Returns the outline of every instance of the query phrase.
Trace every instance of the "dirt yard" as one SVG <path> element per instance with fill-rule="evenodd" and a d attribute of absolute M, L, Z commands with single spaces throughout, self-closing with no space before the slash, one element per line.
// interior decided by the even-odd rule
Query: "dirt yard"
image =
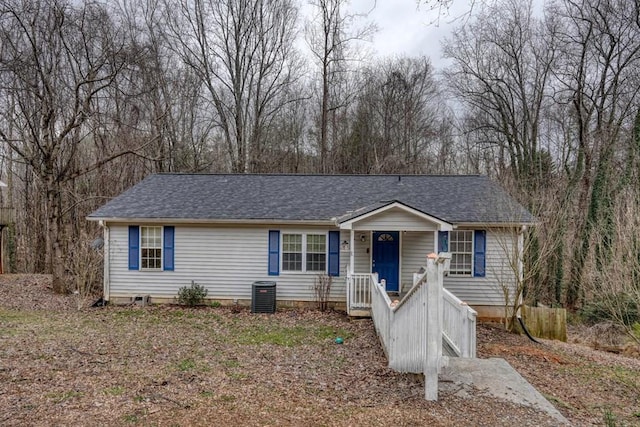
<path fill-rule="evenodd" d="M 390 371 L 369 320 L 349 321 L 344 314 L 309 311 L 282 311 L 274 315 L 252 315 L 246 309 L 235 311 L 229 308 L 133 307 L 88 308 L 73 297 L 52 294 L 47 276 L 0 275 L 0 425 L 249 425 L 310 425 L 553 426 L 555 421 L 534 410 L 488 397 L 476 389 L 468 399 L 441 392 L 438 403 L 423 400 L 424 389 L 418 377 Z M 504 357 L 575 425 L 640 425 L 640 359 L 591 350 L 583 345 L 545 341 L 542 346 L 493 326 L 481 325 L 478 329 L 479 357 Z M 342 346 L 334 343 L 337 336 L 345 338 Z"/>

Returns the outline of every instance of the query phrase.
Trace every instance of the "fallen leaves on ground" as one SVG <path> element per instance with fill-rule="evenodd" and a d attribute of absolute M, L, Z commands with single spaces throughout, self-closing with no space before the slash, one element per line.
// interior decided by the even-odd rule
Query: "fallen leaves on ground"
<path fill-rule="evenodd" d="M 467 399 L 441 392 L 439 402 L 424 401 L 424 386 L 419 376 L 390 371 L 370 320 L 350 320 L 342 313 L 283 309 L 274 315 L 252 314 L 247 310 L 234 311 L 228 308 L 187 308 L 172 306 L 89 308 L 71 296 L 56 295 L 50 289 L 48 276 L 7 275 L 0 279 L 0 425 L 363 425 L 372 426 L 399 425 L 552 426 L 556 422 L 533 409 L 486 396 L 477 389 Z M 606 407 L 630 425 L 637 419 L 633 412 L 639 412 L 637 376 L 640 366 L 636 361 L 620 364 L 618 359 L 599 365 L 600 357 L 611 361 L 613 356 L 578 346 L 547 341 L 540 346 L 491 326 L 478 326 L 479 354 L 483 357 L 504 357 L 576 424 L 601 424 Z M 337 336 L 344 338 L 342 346 L 334 343 Z"/>

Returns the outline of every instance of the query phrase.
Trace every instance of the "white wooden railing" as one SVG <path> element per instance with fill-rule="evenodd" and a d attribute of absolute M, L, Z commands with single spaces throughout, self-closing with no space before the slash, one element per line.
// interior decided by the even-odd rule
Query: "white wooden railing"
<path fill-rule="evenodd" d="M 390 368 L 402 372 L 425 373 L 425 398 L 429 400 L 437 400 L 438 377 L 443 355 L 443 341 L 457 357 L 475 357 L 476 337 L 476 319 L 477 313 L 443 287 L 443 277 L 447 254 L 433 255 L 428 258 L 426 269 L 422 273 L 414 275 L 414 283 L 410 291 L 399 301 L 392 302 L 387 293 L 383 284 L 378 283 L 377 277 L 371 277 L 370 286 L 371 294 L 371 314 L 376 330 L 388 359 Z"/>
<path fill-rule="evenodd" d="M 428 309 L 427 304 L 428 294 L 426 273 L 422 278 L 397 305 L 392 308 L 393 318 L 393 327 L 390 332 L 392 344 L 389 356 L 389 366 L 397 371 L 419 373 L 424 372 L 427 346 L 425 341 L 428 334 L 427 328 L 428 324 Z"/>
<path fill-rule="evenodd" d="M 365 310 L 370 310 L 372 302 L 371 297 L 371 283 L 377 283 L 378 277 L 376 273 L 353 273 L 348 270 L 347 273 L 347 308 L 350 315 L 352 311 Z"/>
<path fill-rule="evenodd" d="M 389 367 L 401 372 L 425 373 L 425 398 L 429 400 L 437 400 L 438 388 L 438 374 L 440 369 L 442 354 L 442 306 L 441 297 L 443 269 L 442 264 L 437 262 L 438 257 L 434 254 L 427 262 L 427 268 L 404 298 L 398 302 L 391 302 L 383 285 L 376 282 L 371 285 L 372 313 L 373 322 L 389 361 Z"/>
<path fill-rule="evenodd" d="M 443 289 L 443 338 L 448 345 L 458 357 L 472 358 L 476 357 L 476 326 L 477 312 L 446 289 Z"/>
<path fill-rule="evenodd" d="M 388 359 L 390 359 L 391 337 L 390 329 L 393 315 L 393 311 L 391 308 L 391 301 L 383 286 L 376 281 L 372 283 L 371 290 L 371 316 L 374 322 L 375 328 Z"/>

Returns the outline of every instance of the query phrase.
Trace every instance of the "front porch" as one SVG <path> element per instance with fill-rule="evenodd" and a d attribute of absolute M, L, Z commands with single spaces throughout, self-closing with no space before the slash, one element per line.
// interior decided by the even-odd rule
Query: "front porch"
<path fill-rule="evenodd" d="M 341 252 L 348 252 L 349 262 L 346 268 L 346 293 L 347 311 L 350 316 L 372 317 L 391 368 L 402 372 L 425 373 L 425 397 L 430 400 L 437 400 L 437 378 L 445 356 L 462 357 L 475 357 L 476 323 L 476 312 L 442 287 L 444 275 L 449 266 L 451 255 L 445 252 L 436 255 L 439 249 L 439 233 L 452 230 L 452 225 L 398 202 L 391 202 L 380 207 L 356 214 L 339 222 L 342 239 L 348 230 L 348 239 L 341 240 Z"/>
<path fill-rule="evenodd" d="M 375 208 L 365 208 L 337 221 L 341 230 L 341 255 L 349 257 L 345 272 L 349 278 L 349 284 L 347 288 L 347 311 L 350 316 L 369 316 L 371 300 L 369 289 L 371 283 L 381 283 L 389 294 L 398 297 L 407 293 L 415 283 L 415 275 L 424 270 L 427 254 L 439 251 L 439 233 L 452 230 L 452 225 L 399 202 L 392 201 Z"/>

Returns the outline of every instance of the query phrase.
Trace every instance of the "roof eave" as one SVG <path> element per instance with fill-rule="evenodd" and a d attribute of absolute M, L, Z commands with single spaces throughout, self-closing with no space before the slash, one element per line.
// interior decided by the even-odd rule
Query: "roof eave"
<path fill-rule="evenodd" d="M 125 218 L 119 217 L 87 217 L 86 219 L 90 221 L 96 221 L 104 223 L 114 223 L 123 224 L 127 223 L 164 224 L 171 224 L 220 225 L 271 225 L 282 224 L 305 225 L 328 226 L 335 227 L 335 220 L 298 220 L 276 219 L 218 219 L 186 218 L 152 218 L 130 217 Z"/>
<path fill-rule="evenodd" d="M 474 228 L 483 227 L 493 228 L 498 227 L 508 227 L 535 226 L 539 223 L 535 222 L 529 222 L 531 221 L 519 222 L 510 221 L 502 222 L 483 222 L 454 222 L 454 228 L 467 227 L 476 227 Z"/>

